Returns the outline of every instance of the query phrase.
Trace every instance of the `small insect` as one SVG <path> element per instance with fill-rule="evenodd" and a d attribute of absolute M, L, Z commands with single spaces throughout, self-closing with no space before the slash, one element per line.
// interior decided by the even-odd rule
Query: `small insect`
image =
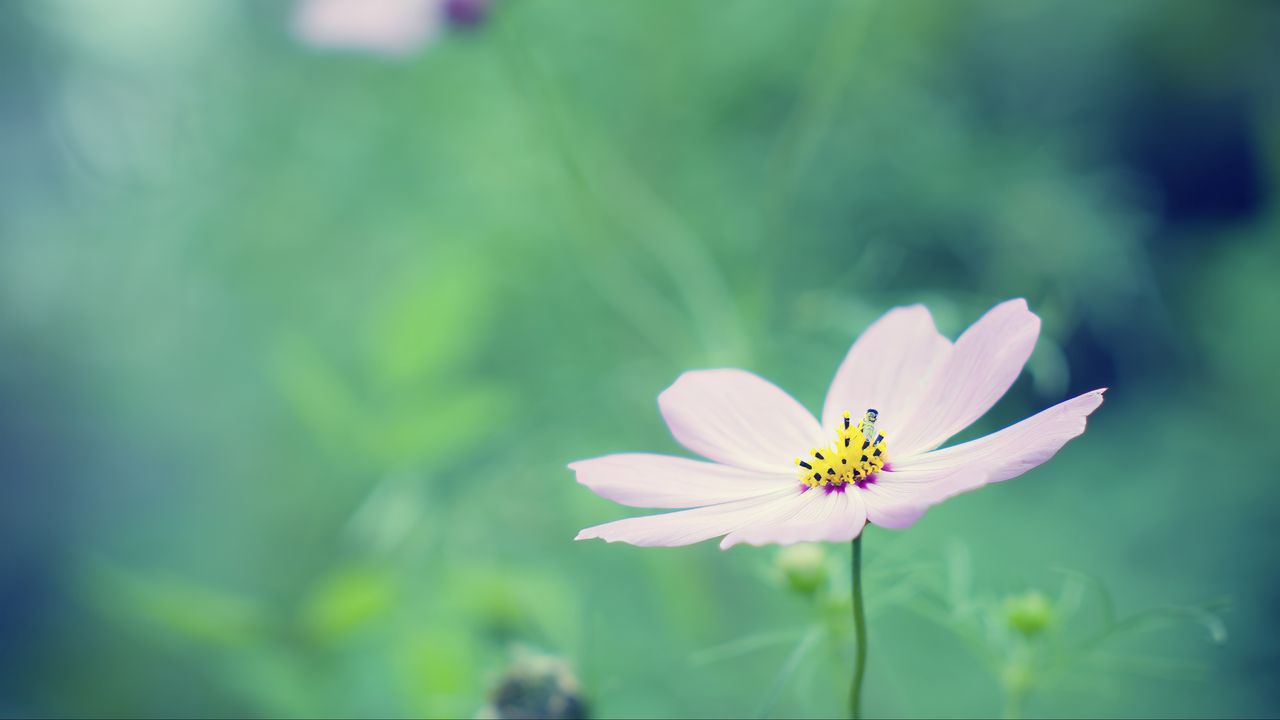
<path fill-rule="evenodd" d="M 863 448 L 867 447 L 876 443 L 880 439 L 877 432 L 876 423 L 878 416 L 878 412 L 876 409 L 868 408 L 860 425 L 860 430 L 865 438 Z"/>

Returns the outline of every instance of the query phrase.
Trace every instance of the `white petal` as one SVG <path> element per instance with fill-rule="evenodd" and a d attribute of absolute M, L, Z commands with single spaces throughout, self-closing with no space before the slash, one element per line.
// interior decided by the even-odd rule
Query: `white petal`
<path fill-rule="evenodd" d="M 628 506 L 658 508 L 683 508 L 698 507 L 758 496 L 793 487 L 797 484 L 794 472 L 787 475 L 765 474 L 717 464 L 669 456 L 636 453 L 612 455 L 574 462 L 568 466 L 575 471 L 578 481 L 603 497 Z"/>
<path fill-rule="evenodd" d="M 951 353 L 951 343 L 938 332 L 927 309 L 921 305 L 893 308 L 866 329 L 852 346 L 838 370 L 827 394 L 822 417 L 823 426 L 831 428 L 840 423 L 844 412 L 849 412 L 857 419 L 869 408 L 878 409 L 880 417 L 879 428 L 890 438 L 906 427 L 935 374 Z"/>
<path fill-rule="evenodd" d="M 576 540 L 597 538 L 612 542 L 623 542 L 639 546 L 676 546 L 687 545 L 723 535 L 755 522 L 767 519 L 779 512 L 786 512 L 790 504 L 799 494 L 798 488 L 790 488 L 766 495 L 704 507 L 662 514 L 624 519 L 584 529 L 576 536 Z"/>
<path fill-rule="evenodd" d="M 744 469 L 783 474 L 795 473 L 794 459 L 822 442 L 821 428 L 811 414 L 785 392 L 754 374 L 739 370 L 722 369 L 685 372 L 659 398 L 660 409 L 675 438 L 687 448 L 709 459 Z"/>
<path fill-rule="evenodd" d="M 962 444 L 892 463 L 893 470 L 915 472 L 940 471 L 956 468 L 977 468 L 985 474 L 988 482 L 998 482 L 1018 476 L 1050 459 L 1064 444 L 1085 432 L 1087 416 L 1102 404 L 1104 389 L 1098 389 L 1070 399 L 993 434 Z"/>
<path fill-rule="evenodd" d="M 858 536 L 867 521 L 867 509 L 856 488 L 847 488 L 845 492 L 827 492 L 822 488 L 814 488 L 801 495 L 799 504 L 789 513 L 779 513 L 767 521 L 758 522 L 731 533 L 721 543 L 721 548 L 726 549 L 742 542 L 757 546 L 773 543 L 787 545 L 802 542 L 829 541 L 848 541 Z"/>
<path fill-rule="evenodd" d="M 955 343 L 947 360 L 939 370 L 908 425 L 900 429 L 895 437 L 888 437 L 893 458 L 906 458 L 936 447 L 983 415 L 1008 389 L 1020 373 L 1038 338 L 1040 319 L 1028 310 L 1024 299 L 1015 299 L 996 306 L 965 331 Z"/>
<path fill-rule="evenodd" d="M 292 20 L 294 31 L 302 41 L 317 47 L 354 49 L 394 55 L 404 55 L 418 48 L 430 39 L 438 30 L 440 16 L 435 3 L 430 0 L 300 0 L 295 6 Z"/>
<path fill-rule="evenodd" d="M 931 470 L 885 471 L 878 474 L 876 481 L 861 490 L 870 522 L 883 527 L 898 529 L 910 527 L 921 517 L 928 508 L 958 494 L 980 487 L 986 483 L 986 475 L 980 469 L 962 468 L 944 468 Z"/>

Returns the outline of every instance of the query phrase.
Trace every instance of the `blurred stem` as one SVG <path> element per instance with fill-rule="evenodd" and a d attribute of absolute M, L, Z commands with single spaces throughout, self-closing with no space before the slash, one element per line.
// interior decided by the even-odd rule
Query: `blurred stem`
<path fill-rule="evenodd" d="M 1010 688 L 1006 692 L 1005 704 L 1002 715 L 1003 720 L 1018 720 L 1022 714 L 1022 708 L 1026 694 L 1025 690 L 1014 688 Z"/>
<path fill-rule="evenodd" d="M 616 145 L 574 108 L 553 75 L 526 44 L 517 28 L 502 34 L 500 45 L 517 88 L 528 88 L 535 101 L 529 103 L 532 113 L 540 116 L 552 148 L 572 185 L 574 203 L 598 226 L 598 237 L 578 239 L 582 256 L 610 263 L 602 271 L 585 273 L 598 292 L 633 317 L 665 345 L 670 345 L 671 328 L 682 326 L 678 310 L 682 308 L 693 322 L 694 336 L 702 341 L 707 362 L 718 364 L 741 360 L 748 347 L 732 290 L 707 240 L 648 184 L 615 149 Z M 633 249 L 648 254 L 673 283 L 682 304 L 674 304 L 660 291 L 656 290 L 635 263 L 616 260 L 619 237 L 638 237 Z M 634 291 L 623 292 L 617 287 L 619 278 L 631 280 L 632 289 L 646 292 L 642 301 L 633 300 Z M 667 308 L 667 318 L 655 318 L 653 308 Z M 604 237 L 615 238 L 607 245 L 599 240 Z"/>
<path fill-rule="evenodd" d="M 636 270 L 634 263 L 623 262 L 613 248 L 597 241 L 595 237 L 609 237 L 616 231 L 611 219 L 600 203 L 598 193 L 592 189 L 593 181 L 570 139 L 580 134 L 549 74 L 543 70 L 536 55 L 526 46 L 520 33 L 512 22 L 506 29 L 496 34 L 499 49 L 515 88 L 522 94 L 535 132 L 547 136 L 555 160 L 564 174 L 566 208 L 577 216 L 571 219 L 571 225 L 592 229 L 589 233 L 568 233 L 565 240 L 573 244 L 571 256 L 583 266 L 582 276 L 589 287 L 642 337 L 674 361 L 683 357 L 679 344 L 673 341 L 672 328 L 681 326 L 679 309 L 641 273 Z"/>
<path fill-rule="evenodd" d="M 852 541 L 851 556 L 852 610 L 853 614 L 855 641 L 855 654 L 854 667 L 849 699 L 851 717 L 856 720 L 861 717 L 860 708 L 861 690 L 865 672 L 867 648 L 865 614 L 862 591 L 861 568 L 861 555 L 862 533 Z"/>
<path fill-rule="evenodd" d="M 821 625 L 816 625 L 808 630 L 808 631 L 786 660 L 775 679 L 757 717 L 764 718 L 771 712 L 787 682 L 793 674 L 801 661 L 822 637 L 822 629 Z"/>
<path fill-rule="evenodd" d="M 831 15 L 822 23 L 826 30 L 819 42 L 797 101 L 792 109 L 769 160 L 768 180 L 760 201 L 762 220 L 760 224 L 762 239 L 768 247 L 774 240 L 783 223 L 791 197 L 795 193 L 798 180 L 818 152 L 823 136 L 831 127 L 843 92 L 848 88 L 850 75 L 857 67 L 856 58 L 878 3 L 871 0 L 831 3 Z"/>

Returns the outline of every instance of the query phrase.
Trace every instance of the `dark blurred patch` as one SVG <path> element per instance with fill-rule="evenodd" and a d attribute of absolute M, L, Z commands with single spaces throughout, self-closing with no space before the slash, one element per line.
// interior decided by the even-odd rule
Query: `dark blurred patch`
<path fill-rule="evenodd" d="M 569 720 L 588 717 L 588 711 L 577 681 L 565 663 L 555 658 L 523 650 L 518 652 L 515 661 L 493 692 L 490 705 L 481 715 L 508 720 Z"/>
<path fill-rule="evenodd" d="M 51 568 L 54 564 L 48 555 L 11 545 L 11 541 L 23 539 L 15 531 L 9 530 L 12 511 L 0 511 L 0 521 L 6 530 L 0 532 L 0 542 L 5 543 L 6 549 L 0 559 L 0 635 L 5 641 L 0 647 L 0 696 L 5 699 L 4 712 L 12 711 L 12 703 L 33 703 L 29 688 L 40 679 L 40 673 L 32 668 L 31 658 L 39 652 L 38 642 L 57 627 L 52 618 L 66 592 L 53 580 Z M 0 481 L 0 493 L 12 498 L 12 490 Z"/>
<path fill-rule="evenodd" d="M 5 193 L 0 194 L 0 207 L 20 208 L 34 193 L 61 187 L 61 165 L 47 161 L 58 153 L 48 112 L 49 100 L 56 86 L 51 80 L 60 68 L 56 58 L 39 42 L 37 34 L 23 15 L 19 2 L 0 3 L 0 163 L 10 176 L 20 173 L 23 183 L 5 183 Z M 9 212 L 0 217 L 1 229 Z"/>
<path fill-rule="evenodd" d="M 1081 324 L 1064 345 L 1063 349 L 1071 375 L 1071 387 L 1080 391 L 1102 387 L 1115 387 L 1117 379 L 1115 349 L 1098 335 L 1090 326 Z"/>
<path fill-rule="evenodd" d="M 1263 210 L 1268 194 L 1263 173 L 1262 147 L 1249 118 L 1257 114 L 1245 98 L 1218 98 L 1187 93 L 1182 87 L 1164 87 L 1134 98 L 1137 104 L 1130 112 L 1121 114 L 1122 156 L 1161 194 L 1161 220 L 1170 225 L 1197 223 L 1230 223 L 1251 220 Z"/>
<path fill-rule="evenodd" d="M 57 400 L 60 374 L 50 366 L 39 372 L 11 354 L 9 363 L 0 367 L 0 609 L 0 696 L 9 702 L 29 700 L 33 681 L 40 673 L 39 660 L 46 660 L 42 640 L 48 637 L 68 611 L 69 594 L 63 585 L 66 552 L 80 540 L 77 528 L 81 523 L 68 470 L 71 461 L 67 450 L 80 445 L 71 439 L 72 429 L 53 418 L 70 419 L 77 415 Z M 35 342 L 15 343 L 8 337 L 5 347 L 31 347 Z"/>
<path fill-rule="evenodd" d="M 1158 237 L 1163 242 L 1198 242 L 1183 232 L 1220 224 L 1239 224 L 1261 216 L 1268 202 L 1267 161 L 1262 134 L 1276 89 L 1274 68 L 1280 59 L 1280 5 L 1273 2 L 1238 2 L 1222 4 L 1194 3 L 1179 6 L 1179 13 L 1162 13 L 1137 26 L 1123 59 L 1128 77 L 1115 107 L 1117 155 L 1142 175 L 1161 196 L 1160 216 L 1166 226 L 1180 231 Z"/>

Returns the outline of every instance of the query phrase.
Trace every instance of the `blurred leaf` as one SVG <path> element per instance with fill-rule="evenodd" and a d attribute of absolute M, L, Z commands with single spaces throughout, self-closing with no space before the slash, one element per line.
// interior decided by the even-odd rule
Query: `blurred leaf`
<path fill-rule="evenodd" d="M 463 716 L 476 713 L 482 701 L 476 685 L 477 677 L 474 669 L 477 665 L 476 648 L 465 626 L 455 623 L 424 623 L 404 635 L 399 643 L 398 678 L 412 715 L 431 717 Z"/>
<path fill-rule="evenodd" d="M 689 663 L 696 667 L 734 659 L 744 654 L 770 647 L 799 640 L 806 632 L 798 630 L 793 631 L 756 633 L 732 640 L 697 652 L 690 656 Z"/>
<path fill-rule="evenodd" d="M 501 643 L 517 640 L 556 650 L 572 649 L 579 641 L 580 601 L 557 577 L 535 568 L 516 568 L 475 562 L 457 569 L 448 582 L 450 591 L 444 599 L 444 604 L 452 614 L 466 619 L 491 639 Z"/>
<path fill-rule="evenodd" d="M 498 299 L 497 288 L 489 288 L 491 277 L 473 264 L 466 262 L 440 263 L 425 272 L 408 272 L 397 288 L 391 292 L 374 317 L 370 347 L 372 370 L 386 391 L 394 394 L 427 381 L 438 382 L 445 373 L 459 370 L 457 366 L 476 351 L 479 343 L 487 334 L 487 318 Z"/>
<path fill-rule="evenodd" d="M 253 598 L 206 586 L 173 576 L 143 573 L 100 564 L 87 575 L 89 590 L 99 606 L 119 620 L 157 638 L 179 638 L 196 645 L 226 648 L 242 647 L 254 643 L 270 624 L 270 618 L 265 609 Z"/>
<path fill-rule="evenodd" d="M 258 647 L 243 649 L 219 664 L 219 668 L 226 684 L 237 696 L 245 698 L 253 707 L 261 709 L 264 716 L 305 718 L 320 716 L 332 711 L 336 701 L 332 688 L 324 685 L 313 672 L 309 672 L 298 656 L 276 648 Z"/>
<path fill-rule="evenodd" d="M 311 635 L 324 642 L 331 642 L 344 639 L 376 620 L 385 616 L 395 601 L 397 593 L 394 581 L 385 569 L 369 566 L 344 566 L 338 568 L 325 577 L 309 595 L 302 609 L 302 623 Z"/>
<path fill-rule="evenodd" d="M 369 454 L 389 467 L 398 467 L 442 456 L 459 457 L 462 450 L 472 447 L 481 438 L 499 433 L 501 412 L 506 400 L 505 394 L 493 386 L 461 384 L 454 390 L 442 383 L 434 391 L 408 394 L 370 420 L 369 424 L 361 428 L 357 437 L 362 438 Z"/>
<path fill-rule="evenodd" d="M 280 342 L 274 355 L 275 375 L 302 422 L 315 434 L 331 442 L 350 434 L 352 424 L 359 416 L 359 409 L 350 387 L 331 364 L 309 343 L 299 336 Z"/>

